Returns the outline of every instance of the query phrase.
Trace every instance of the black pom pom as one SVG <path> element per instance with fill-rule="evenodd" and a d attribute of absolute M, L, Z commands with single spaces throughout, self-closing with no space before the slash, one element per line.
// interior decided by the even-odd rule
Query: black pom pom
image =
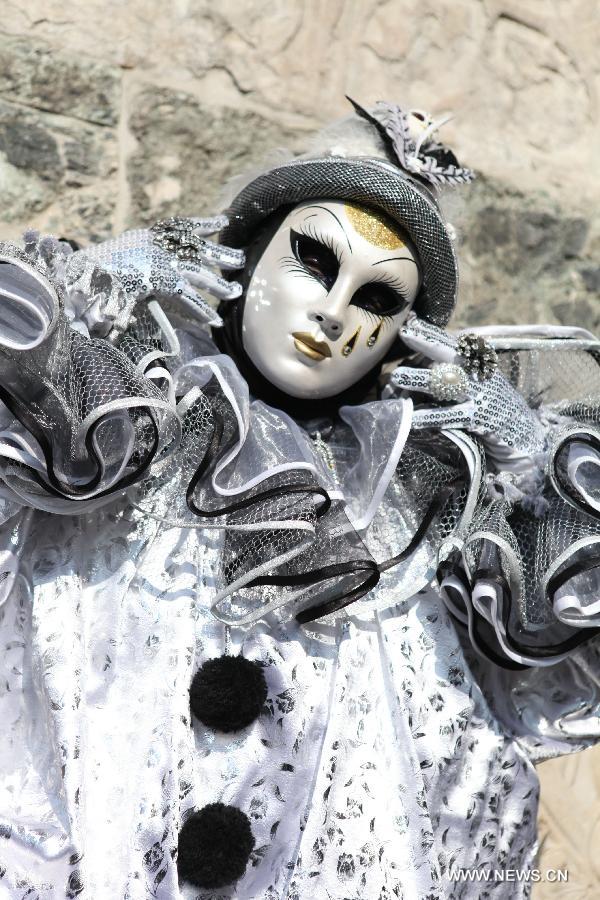
<path fill-rule="evenodd" d="M 237 881 L 244 873 L 255 843 L 249 820 L 245 813 L 236 807 L 218 802 L 210 804 L 195 812 L 186 820 L 179 833 L 177 866 L 179 877 L 198 887 L 209 889 L 219 888 Z"/>
<path fill-rule="evenodd" d="M 237 731 L 247 726 L 257 718 L 267 697 L 267 687 L 262 666 L 258 663 L 239 656 L 224 656 L 207 660 L 195 674 L 190 689 L 190 704 L 192 712 L 202 723 L 211 728 L 225 732 Z"/>

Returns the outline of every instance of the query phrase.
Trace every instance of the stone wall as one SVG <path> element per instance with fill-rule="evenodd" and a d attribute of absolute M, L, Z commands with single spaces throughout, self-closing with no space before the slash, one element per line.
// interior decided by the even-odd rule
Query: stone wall
<path fill-rule="evenodd" d="M 457 116 L 443 131 L 462 161 L 479 171 L 477 184 L 463 190 L 456 213 L 463 273 L 459 323 L 546 321 L 600 328 L 600 113 L 600 20 L 594 0 L 334 0 L 267 0 L 170 0 L 85 0 L 80 4 L 54 0 L 3 0 L 0 38 L 0 237 L 15 237 L 28 225 L 88 242 L 172 212 L 192 214 L 216 210 L 222 181 L 259 161 L 274 146 L 300 151 L 314 127 L 347 113 L 346 93 L 364 104 L 385 98 L 439 113 L 452 108 Z M 554 773 L 544 785 L 545 795 L 558 805 L 542 819 L 550 847 L 560 840 L 564 812 Z M 577 818 L 577 794 L 598 799 L 598 785 L 585 775 L 592 767 L 581 763 L 582 783 L 572 782 L 571 816 Z M 540 887 L 536 897 L 557 897 L 559 888 Z M 587 827 L 583 817 L 573 828 L 580 835 Z"/>
<path fill-rule="evenodd" d="M 259 161 L 271 147 L 299 149 L 315 126 L 347 112 L 346 93 L 366 104 L 385 97 L 438 112 L 453 108 L 457 116 L 443 132 L 463 160 L 481 173 L 475 187 L 463 190 L 459 222 L 463 279 L 459 322 L 543 320 L 597 328 L 600 324 L 600 182 L 597 159 L 600 137 L 598 108 L 600 19 L 593 0 L 451 0 L 395 0 L 391 2 L 247 0 L 243 3 L 176 0 L 166 6 L 154 0 L 91 0 L 68 7 L 62 0 L 3 1 L 0 43 L 0 235 L 15 235 L 26 223 L 88 241 L 174 211 L 193 213 L 215 209 L 222 180 Z"/>

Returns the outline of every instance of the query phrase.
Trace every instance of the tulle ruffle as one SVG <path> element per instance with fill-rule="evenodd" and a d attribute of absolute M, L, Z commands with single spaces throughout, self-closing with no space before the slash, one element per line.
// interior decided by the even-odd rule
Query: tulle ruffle
<path fill-rule="evenodd" d="M 460 553 L 441 572 L 442 591 L 449 608 L 467 630 L 474 648 L 505 668 L 556 665 L 600 631 L 600 443 L 597 424 L 600 419 L 600 346 L 590 334 L 567 328 L 544 334 L 513 333 L 496 343 L 504 373 L 539 413 L 547 428 L 547 450 L 544 458 L 532 460 L 530 472 L 518 479 L 496 474 L 491 495 L 476 514 Z"/>
<path fill-rule="evenodd" d="M 232 358 L 219 353 L 204 328 L 156 298 L 134 306 L 126 329 L 115 332 L 110 340 L 87 336 L 71 326 L 61 289 L 20 250 L 6 262 L 2 289 L 10 300 L 0 327 L 0 476 L 5 519 L 24 506 L 64 514 L 87 512 L 126 492 L 133 504 L 164 524 L 219 531 L 222 541 L 220 586 L 212 612 L 226 623 L 249 625 L 271 611 L 302 622 L 333 617 L 352 602 L 361 608 L 374 602 L 369 592 L 382 579 L 393 582 L 393 603 L 438 578 L 446 604 L 479 653 L 508 669 L 558 663 L 600 629 L 600 439 L 599 435 L 600 355 L 592 336 L 508 334 L 497 345 L 503 372 L 540 415 L 548 434 L 546 453 L 515 481 L 496 469 L 481 440 L 461 431 L 419 431 L 412 429 L 412 401 L 400 396 L 341 408 L 335 421 L 317 416 L 302 423 L 252 397 Z"/>

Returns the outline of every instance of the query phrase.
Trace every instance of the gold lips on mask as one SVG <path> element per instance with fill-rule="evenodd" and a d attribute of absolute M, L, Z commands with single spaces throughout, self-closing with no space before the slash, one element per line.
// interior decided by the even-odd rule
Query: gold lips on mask
<path fill-rule="evenodd" d="M 331 350 L 328 344 L 322 341 L 318 341 L 306 332 L 296 332 L 291 334 L 294 340 L 294 345 L 297 350 L 313 360 L 318 361 L 331 357 Z"/>

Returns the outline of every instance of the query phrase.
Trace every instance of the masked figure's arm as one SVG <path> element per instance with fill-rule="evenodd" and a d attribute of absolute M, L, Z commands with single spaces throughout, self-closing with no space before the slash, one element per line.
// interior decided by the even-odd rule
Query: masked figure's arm
<path fill-rule="evenodd" d="M 475 646 L 500 665 L 546 667 L 567 659 L 576 647 L 588 641 L 600 628 L 599 584 L 600 552 L 600 342 L 584 330 L 523 325 L 519 329 L 485 328 L 478 334 L 455 336 L 414 319 L 401 332 L 406 344 L 425 358 L 434 361 L 428 368 L 401 366 L 392 374 L 388 390 L 421 395 L 423 402 L 414 411 L 413 428 L 476 433 L 486 450 L 487 490 L 455 557 L 441 572 L 441 585 L 449 608 L 465 625 Z"/>
<path fill-rule="evenodd" d="M 219 299 L 236 296 L 241 288 L 210 270 L 209 265 L 233 268 L 243 266 L 243 253 L 211 243 L 204 236 L 225 223 L 222 217 L 209 220 L 170 220 L 149 231 L 129 231 L 115 239 L 74 252 L 68 242 L 27 232 L 23 248 L 9 243 L 0 244 L 0 354 L 2 361 L 0 381 L 0 475 L 6 515 L 22 504 L 59 512 L 85 511 L 138 479 L 156 457 L 177 444 L 180 428 L 172 379 L 165 360 L 178 354 L 178 340 L 161 307 L 166 304 L 189 320 L 218 324 L 217 312 L 194 289 L 199 285 Z"/>

